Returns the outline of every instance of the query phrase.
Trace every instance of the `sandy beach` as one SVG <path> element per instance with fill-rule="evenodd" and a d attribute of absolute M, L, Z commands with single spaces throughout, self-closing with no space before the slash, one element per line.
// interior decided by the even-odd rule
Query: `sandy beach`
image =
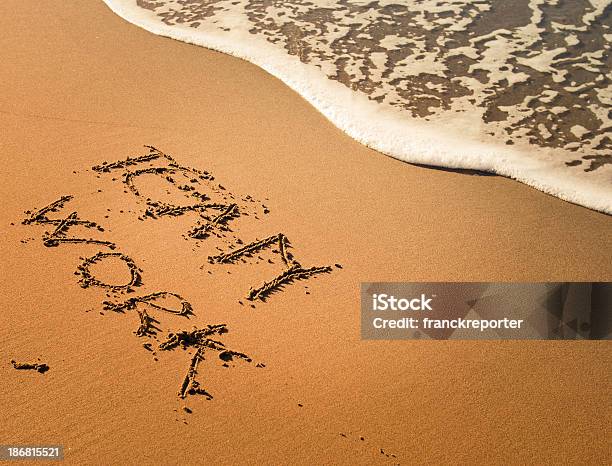
<path fill-rule="evenodd" d="M 507 178 L 410 165 L 380 154 L 350 139 L 283 83 L 245 61 L 145 32 L 114 15 L 102 2 L 8 0 L 0 6 L 3 19 L 0 116 L 3 169 L 1 173 L 0 262 L 2 269 L 0 328 L 0 444 L 63 444 L 68 464 L 496 464 L 608 464 L 612 459 L 609 413 L 612 351 L 608 341 L 361 341 L 359 327 L 359 286 L 364 281 L 612 281 L 612 222 L 609 216 L 563 201 Z M 227 323 L 228 333 L 217 337 L 231 350 L 249 356 L 225 361 L 212 350 L 197 372 L 200 385 L 213 396 L 177 396 L 191 360 L 190 348 L 148 351 L 136 333 L 141 322 L 135 308 L 120 314 L 104 308 L 103 302 L 130 298 L 100 287 L 84 287 L 78 266 L 98 252 L 124 254 L 140 271 L 133 297 L 159 292 L 177 293 L 194 307 L 192 316 L 155 312 L 160 343 L 171 332 Z M 139 180 L 137 197 L 117 170 L 97 171 L 91 167 L 150 154 L 149 144 L 167 154 L 203 187 L 215 187 L 210 202 L 237 203 L 245 213 L 202 241 L 186 235 L 195 225 L 194 215 L 146 217 L 147 198 L 177 201 L 178 174 L 168 183 L 153 176 Z M 245 294 L 285 270 L 277 242 L 244 263 L 211 263 L 208 258 L 281 233 L 290 242 L 292 255 L 304 267 L 330 267 L 330 271 L 294 283 L 252 307 Z M 115 250 L 96 243 L 43 243 L 72 211 L 82 223 L 71 223 L 68 236 L 113 242 Z M 47 217 L 56 225 L 22 221 L 63 196 L 73 196 Z M 123 263 L 95 270 L 110 283 L 130 281 Z M 37 361 L 49 365 L 47 373 L 14 370 L 10 360 Z M 154 163 L 167 168 L 170 160 L 160 156 Z M 169 296 L 170 307 L 175 310 L 178 298 Z"/>

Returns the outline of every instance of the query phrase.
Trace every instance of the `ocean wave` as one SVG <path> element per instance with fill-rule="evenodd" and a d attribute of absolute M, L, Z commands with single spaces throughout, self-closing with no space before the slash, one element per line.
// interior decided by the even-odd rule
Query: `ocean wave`
<path fill-rule="evenodd" d="M 313 1 L 241 0 L 104 0 L 107 5 L 122 18 L 151 32 L 237 56 L 258 65 L 293 88 L 343 131 L 369 147 L 406 162 L 488 171 L 515 179 L 552 195 L 611 215 L 612 211 L 612 86 L 610 82 L 610 0 L 429 0 L 397 1 L 329 0 Z"/>

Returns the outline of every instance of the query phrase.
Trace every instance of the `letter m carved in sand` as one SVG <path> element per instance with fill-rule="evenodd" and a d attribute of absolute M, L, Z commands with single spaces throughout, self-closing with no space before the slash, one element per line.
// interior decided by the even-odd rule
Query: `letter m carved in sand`
<path fill-rule="evenodd" d="M 298 262 L 288 250 L 290 244 L 287 238 L 284 234 L 280 233 L 264 239 L 256 241 L 234 250 L 214 256 L 208 258 L 211 264 L 217 263 L 228 264 L 234 263 L 238 260 L 244 257 L 251 257 L 253 254 L 269 247 L 277 246 L 272 252 L 280 255 L 285 266 L 285 270 L 273 279 L 265 282 L 257 287 L 250 289 L 247 298 L 252 301 L 259 300 L 264 301 L 266 297 L 281 289 L 286 285 L 298 280 L 306 279 L 318 274 L 331 272 L 331 267 L 327 266 L 305 268 Z"/>

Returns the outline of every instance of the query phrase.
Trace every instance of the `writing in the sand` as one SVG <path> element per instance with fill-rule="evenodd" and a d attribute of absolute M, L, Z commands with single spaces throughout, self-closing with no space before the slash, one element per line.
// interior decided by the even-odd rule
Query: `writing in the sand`
<path fill-rule="evenodd" d="M 120 174 L 111 180 L 124 184 L 124 192 L 133 194 L 144 208 L 137 220 L 184 216 L 189 213 L 196 214 L 195 224 L 182 235 L 190 241 L 201 242 L 213 235 L 229 242 L 226 249 L 208 257 L 209 264 L 235 264 L 266 249 L 279 256 L 283 266 L 282 272 L 270 279 L 251 287 L 246 294 L 246 300 L 264 302 L 273 294 L 291 283 L 331 272 L 331 266 L 303 266 L 290 251 L 291 243 L 283 233 L 275 233 L 261 240 L 256 239 L 246 244 L 229 226 L 242 215 L 258 215 L 253 206 L 255 200 L 249 196 L 239 199 L 223 186 L 215 182 L 215 178 L 208 172 L 181 165 L 171 156 L 151 146 L 144 146 L 148 148 L 147 154 L 114 162 L 104 162 L 91 168 L 99 176 Z M 140 337 L 157 339 L 159 321 L 149 313 L 162 312 L 188 319 L 195 312 L 191 303 L 178 293 L 166 290 L 126 297 L 125 293 L 136 293 L 142 283 L 143 271 L 134 259 L 119 251 L 116 242 L 102 236 L 106 229 L 97 223 L 82 217 L 79 212 L 66 209 L 75 196 L 64 195 L 42 208 L 26 212 L 27 217 L 22 223 L 26 225 L 42 225 L 49 228 L 42 236 L 43 246 L 56 247 L 65 244 L 88 244 L 105 248 L 93 255 L 82 258 L 75 273 L 82 288 L 103 288 L 111 299 L 102 303 L 104 310 L 121 313 L 136 309 L 140 325 L 134 333 Z M 188 394 L 202 394 L 209 398 L 213 398 L 196 380 L 198 364 L 203 360 L 205 352 L 216 351 L 224 366 L 235 360 L 253 362 L 246 354 L 227 349 L 217 338 L 228 331 L 226 324 L 213 324 L 197 330 L 169 333 L 164 341 L 160 342 L 157 349 L 163 351 L 178 348 L 194 348 L 194 353 L 179 394 L 183 398 Z M 181 202 L 152 199 L 143 195 L 138 182 L 151 177 L 161 180 L 181 196 Z M 128 278 L 124 282 L 112 283 L 95 275 L 95 268 L 101 264 L 113 262 L 126 269 Z M 73 237 L 71 230 L 78 226 L 92 232 L 92 237 Z M 151 342 L 142 346 L 156 354 Z M 263 215 L 270 210 L 262 204 Z M 265 367 L 260 362 L 256 367 Z"/>

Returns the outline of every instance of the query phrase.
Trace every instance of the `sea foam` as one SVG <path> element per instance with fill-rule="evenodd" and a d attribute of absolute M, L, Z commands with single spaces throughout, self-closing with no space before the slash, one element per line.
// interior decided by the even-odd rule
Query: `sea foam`
<path fill-rule="evenodd" d="M 406 162 L 455 168 L 483 170 L 510 177 L 555 196 L 608 214 L 612 213 L 612 141 L 610 111 L 612 88 L 609 81 L 610 0 L 595 0 L 563 3 L 541 0 L 454 0 L 372 1 L 188 0 L 103 0 L 118 16 L 153 33 L 216 50 L 250 61 L 289 85 L 349 136 L 374 149 Z"/>

